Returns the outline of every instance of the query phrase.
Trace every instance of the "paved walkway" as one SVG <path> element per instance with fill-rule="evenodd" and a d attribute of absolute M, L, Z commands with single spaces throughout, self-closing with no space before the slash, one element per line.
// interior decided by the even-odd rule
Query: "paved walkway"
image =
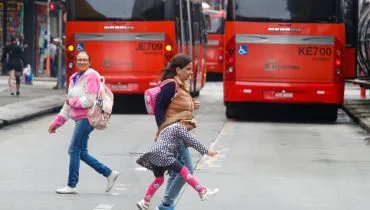
<path fill-rule="evenodd" d="M 59 110 L 62 105 L 63 105 L 65 97 L 65 90 L 55 90 L 51 89 L 56 85 L 56 80 L 52 78 L 37 78 L 33 81 L 33 85 L 28 85 L 22 84 L 20 92 L 21 94 L 19 97 L 15 96 L 11 96 L 8 89 L 7 80 L 8 78 L 5 76 L 0 76 L 0 127 L 18 122 L 24 121 L 45 114 Z"/>

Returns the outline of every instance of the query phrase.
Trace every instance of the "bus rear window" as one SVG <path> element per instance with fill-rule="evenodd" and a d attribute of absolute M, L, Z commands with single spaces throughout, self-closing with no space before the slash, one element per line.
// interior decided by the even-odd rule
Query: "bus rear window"
<path fill-rule="evenodd" d="M 74 21 L 127 21 L 131 20 L 136 21 L 149 21 L 168 20 L 172 20 L 174 15 L 172 10 L 169 4 L 173 5 L 172 0 L 102 0 L 69 0 L 67 4 L 68 14 L 69 14 L 68 19 Z M 168 7 L 167 11 L 164 10 Z"/>
<path fill-rule="evenodd" d="M 270 22 L 274 21 L 281 22 L 338 22 L 340 18 L 340 1 L 336 0 L 247 0 L 229 0 L 227 8 L 227 20 L 240 21 L 266 21 Z"/>
<path fill-rule="evenodd" d="M 223 27 L 224 21 L 222 17 L 209 17 L 208 15 L 207 20 L 207 32 L 209 33 L 222 34 L 223 32 Z"/>

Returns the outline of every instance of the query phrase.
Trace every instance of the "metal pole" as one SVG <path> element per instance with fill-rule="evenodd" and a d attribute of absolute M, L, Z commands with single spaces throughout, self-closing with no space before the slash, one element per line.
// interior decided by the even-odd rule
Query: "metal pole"
<path fill-rule="evenodd" d="M 59 34 L 58 32 L 59 37 L 58 54 L 58 80 L 57 84 L 58 89 L 61 89 L 63 85 L 62 82 L 62 77 L 63 71 L 62 66 L 63 59 L 62 61 L 63 45 L 63 39 L 62 35 L 63 31 L 62 32 L 63 19 L 62 14 L 63 16 L 63 10 L 60 8 L 59 7 L 58 14 L 58 28 Z"/>
<path fill-rule="evenodd" d="M 193 35 L 192 28 L 192 19 L 191 4 L 189 0 L 187 2 L 187 5 L 188 22 L 189 36 L 189 46 L 188 57 L 189 55 L 192 59 L 193 53 L 192 51 L 193 47 L 193 38 L 192 33 Z"/>
<path fill-rule="evenodd" d="M 50 6 L 51 0 L 48 0 L 47 9 L 47 33 L 46 37 L 47 43 L 47 47 L 45 55 L 46 55 L 46 73 L 50 73 L 50 34 L 51 36 L 50 31 L 51 30 L 50 23 Z M 48 74 L 47 76 L 49 76 Z"/>
<path fill-rule="evenodd" d="M 181 39 L 182 46 L 181 47 L 181 52 L 185 54 L 186 43 L 185 42 L 185 33 L 184 29 L 185 25 L 184 22 L 185 24 L 183 13 L 183 1 L 181 0 L 179 0 L 180 16 L 180 23 Z"/>

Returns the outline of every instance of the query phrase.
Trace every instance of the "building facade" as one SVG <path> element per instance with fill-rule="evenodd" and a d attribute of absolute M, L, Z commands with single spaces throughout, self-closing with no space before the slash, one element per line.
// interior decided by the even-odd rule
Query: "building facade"
<path fill-rule="evenodd" d="M 46 43 L 47 23 L 47 0 L 0 0 L 0 43 L 1 49 L 7 44 L 8 44 L 12 35 L 19 36 L 23 34 L 25 38 L 25 42 L 28 46 L 25 50 L 25 57 L 26 63 L 31 65 L 34 75 L 39 75 L 48 76 L 44 74 L 45 65 L 40 63 L 44 61 L 47 44 Z M 58 18 L 56 12 L 50 12 L 50 33 L 52 37 L 57 37 L 58 33 Z M 4 68 L 1 71 L 4 75 L 6 72 Z M 2 55 L 3 50 L 0 51 Z"/>

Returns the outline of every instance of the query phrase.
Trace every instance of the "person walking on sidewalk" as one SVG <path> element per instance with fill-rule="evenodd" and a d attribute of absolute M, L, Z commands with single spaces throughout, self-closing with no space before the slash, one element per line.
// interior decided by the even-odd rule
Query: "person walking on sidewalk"
<path fill-rule="evenodd" d="M 6 63 L 6 67 L 9 75 L 9 77 L 8 81 L 10 93 L 13 97 L 15 92 L 17 96 L 21 95 L 20 94 L 20 87 L 21 81 L 20 79 L 25 62 L 23 55 L 23 51 L 21 47 L 17 43 L 17 39 L 15 36 L 11 36 L 11 43 L 4 48 L 4 51 L 1 59 L 2 63 Z M 14 79 L 16 82 L 16 91 L 15 91 L 14 91 Z M 7 57 L 8 58 L 7 63 L 6 61 Z"/>
<path fill-rule="evenodd" d="M 204 156 L 206 154 L 212 157 L 218 153 L 212 149 L 208 149 L 197 140 L 189 131 L 196 127 L 196 122 L 191 116 L 190 111 L 188 115 L 182 115 L 179 119 L 173 118 L 174 122 L 162 130 L 153 146 L 149 150 L 149 151 L 140 156 L 136 162 L 140 165 L 150 170 L 152 170 L 155 177 L 154 181 L 148 187 L 145 194 L 144 199 L 137 203 L 137 207 L 141 210 L 148 210 L 151 198 L 153 197 L 155 193 L 164 182 L 164 175 L 166 170 L 169 170 L 179 174 L 184 180 L 198 192 L 201 200 L 205 200 L 218 192 L 218 189 L 211 190 L 208 188 L 200 184 L 191 174 L 187 167 L 177 160 L 177 157 L 179 153 L 179 149 L 178 144 L 183 142 L 187 145 L 195 149 Z"/>
<path fill-rule="evenodd" d="M 71 77 L 66 101 L 62 109 L 49 126 L 48 133 L 55 133 L 57 129 L 65 123 L 69 117 L 75 121 L 75 126 L 69 150 L 70 159 L 69 168 L 69 173 L 67 186 L 56 190 L 57 193 L 62 194 L 74 194 L 78 193 L 76 186 L 79 180 L 79 176 L 80 160 L 81 160 L 107 178 L 107 185 L 105 191 L 109 193 L 119 175 L 119 171 L 113 171 L 108 167 L 101 163 L 88 153 L 88 142 L 89 136 L 93 129 L 88 120 L 88 108 L 92 106 L 99 90 L 100 82 L 100 75 L 94 69 L 90 68 L 90 56 L 85 52 L 79 52 L 75 59 L 75 64 L 79 72 L 74 73 Z"/>
<path fill-rule="evenodd" d="M 163 74 L 161 80 L 162 82 L 169 79 L 173 79 L 173 82 L 169 82 L 162 87 L 157 99 L 155 111 L 155 117 L 157 125 L 159 128 L 157 133 L 169 124 L 167 120 L 184 111 L 188 111 L 192 113 L 200 107 L 200 102 L 192 98 L 189 92 L 188 82 L 193 73 L 192 65 L 192 60 L 189 56 L 182 54 L 176 54 L 170 61 L 167 67 L 163 70 Z M 171 170 L 170 176 L 167 182 L 164 198 L 158 208 L 160 210 L 175 210 L 174 203 L 185 183 L 185 180 L 177 173 Z M 179 151 L 180 153 L 177 159 L 179 161 L 188 168 L 191 174 L 192 174 L 194 170 L 190 153 L 188 149 L 183 142 L 179 142 Z"/>

